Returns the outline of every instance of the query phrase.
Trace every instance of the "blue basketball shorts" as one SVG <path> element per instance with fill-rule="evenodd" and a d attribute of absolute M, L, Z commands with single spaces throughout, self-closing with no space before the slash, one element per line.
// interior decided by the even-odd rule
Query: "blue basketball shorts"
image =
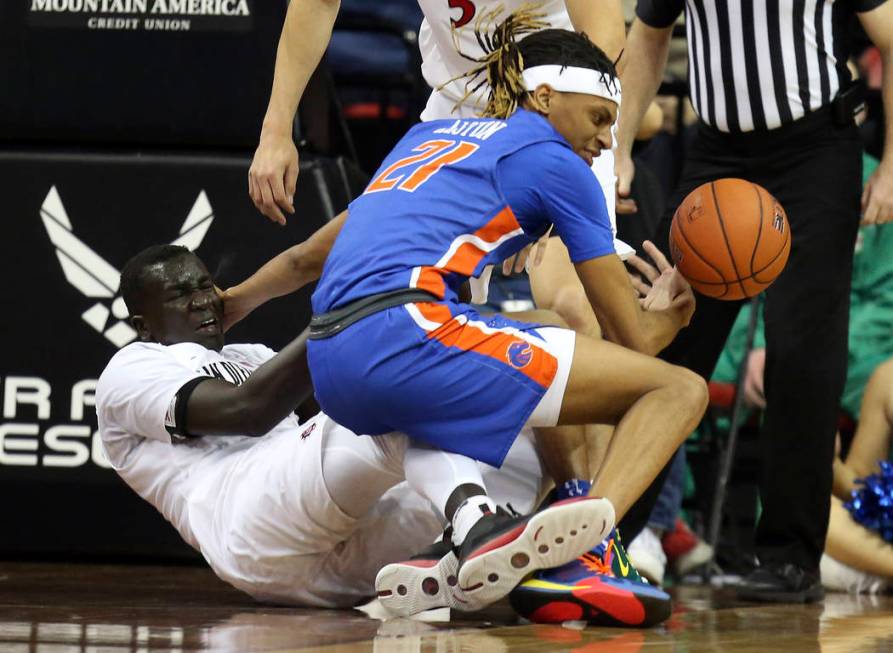
<path fill-rule="evenodd" d="M 431 302 L 400 305 L 366 317 L 331 338 L 308 341 L 308 357 L 316 395 L 322 410 L 337 422 L 357 433 L 376 435 L 399 431 L 418 441 L 498 467 L 523 426 L 554 426 L 557 422 L 573 358 L 576 337 L 573 331 L 518 322 L 498 315 L 483 317 L 467 304 Z"/>

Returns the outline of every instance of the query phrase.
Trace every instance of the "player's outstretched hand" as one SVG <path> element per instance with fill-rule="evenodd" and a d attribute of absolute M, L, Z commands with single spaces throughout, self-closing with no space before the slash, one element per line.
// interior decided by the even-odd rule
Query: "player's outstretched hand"
<path fill-rule="evenodd" d="M 298 153 L 290 134 L 275 135 L 263 134 L 248 173 L 249 194 L 257 209 L 271 220 L 283 225 L 287 222 L 283 211 L 294 215 L 293 201 L 299 169 Z"/>
<path fill-rule="evenodd" d="M 651 241 L 644 241 L 643 248 L 655 264 L 654 266 L 634 254 L 627 261 L 639 274 L 630 276 L 633 286 L 639 294 L 642 309 L 650 311 L 677 310 L 682 314 L 683 324 L 687 325 L 694 311 L 695 299 L 690 286 L 686 280 Z"/>

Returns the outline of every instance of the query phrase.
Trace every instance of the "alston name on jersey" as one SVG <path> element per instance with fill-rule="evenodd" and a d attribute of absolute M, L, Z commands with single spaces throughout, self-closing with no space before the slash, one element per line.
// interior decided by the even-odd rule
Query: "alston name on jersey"
<path fill-rule="evenodd" d="M 483 121 L 479 120 L 456 120 L 451 126 L 438 128 L 433 131 L 434 134 L 442 134 L 473 138 L 481 140 L 486 140 L 499 131 L 508 126 L 507 122 L 499 120 L 491 120 Z"/>

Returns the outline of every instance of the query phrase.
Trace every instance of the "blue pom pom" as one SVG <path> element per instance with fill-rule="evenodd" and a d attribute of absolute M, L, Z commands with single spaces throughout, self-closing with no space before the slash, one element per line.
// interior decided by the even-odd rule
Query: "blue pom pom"
<path fill-rule="evenodd" d="M 893 543 L 893 462 L 880 461 L 881 472 L 855 481 L 861 488 L 852 492 L 852 499 L 844 505 L 849 510 L 855 521 L 876 532 L 886 541 Z"/>

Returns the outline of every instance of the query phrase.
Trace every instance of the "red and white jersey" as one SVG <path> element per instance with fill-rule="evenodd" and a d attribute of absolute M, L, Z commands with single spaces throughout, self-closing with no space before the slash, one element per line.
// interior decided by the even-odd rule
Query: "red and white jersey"
<path fill-rule="evenodd" d="M 474 62 L 463 55 L 476 59 L 484 55 L 474 32 L 475 24 L 479 16 L 499 5 L 503 5 L 503 11 L 496 20 L 496 24 L 530 0 L 417 0 L 425 15 L 419 32 L 419 45 L 422 58 L 422 73 L 432 92 L 420 118 L 424 121 L 451 118 L 476 118 L 486 105 L 490 87 L 485 84 L 459 106 L 455 105 L 465 96 L 467 79 L 461 77 L 475 66 Z M 593 162 L 592 169 L 602 188 L 613 230 L 616 235 L 614 151 L 605 151 Z M 545 0 L 540 8 L 551 28 L 574 30 L 564 0 Z M 615 250 L 624 259 L 634 252 L 629 245 L 615 239 Z"/>
<path fill-rule="evenodd" d="M 476 22 L 481 15 L 499 5 L 503 5 L 503 11 L 496 20 L 496 24 L 523 5 L 530 4 L 528 0 L 418 0 L 425 16 L 419 32 L 419 43 L 422 59 L 422 73 L 427 83 L 434 89 L 447 84 L 442 90 L 447 99 L 457 102 L 465 95 L 465 80 L 449 81 L 464 74 L 474 67 L 474 63 L 461 54 L 476 59 L 484 55 L 474 33 Z M 545 0 L 541 9 L 546 15 L 544 19 L 553 28 L 573 29 L 563 0 Z M 473 108 L 477 102 L 481 110 L 486 103 L 488 86 L 464 103 Z"/>

